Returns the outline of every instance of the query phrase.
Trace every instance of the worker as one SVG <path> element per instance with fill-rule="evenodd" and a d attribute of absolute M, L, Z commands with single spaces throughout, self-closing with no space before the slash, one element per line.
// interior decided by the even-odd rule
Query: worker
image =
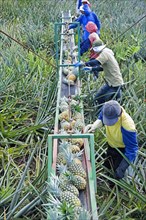
<path fill-rule="evenodd" d="M 92 46 L 93 42 L 100 39 L 98 33 L 98 29 L 95 23 L 91 21 L 89 21 L 85 27 L 88 32 L 90 33 L 88 37 L 85 41 L 81 42 L 80 47 L 80 54 L 81 56 L 86 52 L 90 49 L 88 48 L 92 48 Z M 90 52 L 90 59 L 97 58 L 98 54 L 91 49 Z"/>
<path fill-rule="evenodd" d="M 118 63 L 114 56 L 114 54 L 112 50 L 106 47 L 100 39 L 96 40 L 93 44 L 93 51 L 97 53 L 98 57 L 95 59 L 90 60 L 87 62 L 77 62 L 74 67 L 83 67 L 82 70 L 91 72 L 96 70 L 97 72 L 104 71 L 104 76 L 105 84 L 99 88 L 94 98 L 94 102 L 99 105 L 98 113 L 100 112 L 103 104 L 107 101 L 114 99 L 118 100 L 121 97 L 122 91 L 123 80 Z"/>
<path fill-rule="evenodd" d="M 81 15 L 76 19 L 75 18 L 75 22 L 79 22 L 82 27 L 83 33 L 82 37 L 82 41 L 86 40 L 88 37 L 90 33 L 87 31 L 85 27 L 88 22 L 89 21 L 90 21 L 94 22 L 97 26 L 98 30 L 98 34 L 100 34 L 100 21 L 95 13 L 91 11 L 91 10 L 87 4 L 86 5 L 82 5 L 80 8 Z M 71 30 L 69 29 L 73 29 L 77 27 L 77 24 L 71 24 L 68 29 Z"/>
<path fill-rule="evenodd" d="M 76 11 L 78 15 L 80 11 L 79 9 L 81 6 L 87 4 L 90 8 L 91 6 L 91 5 L 89 1 L 87 0 L 77 0 L 76 6 L 77 4 Z"/>
<path fill-rule="evenodd" d="M 100 128 L 104 125 L 106 130 L 106 134 L 108 145 L 107 151 L 106 154 L 106 159 L 104 163 L 104 166 L 114 171 L 114 177 L 117 179 L 122 179 L 126 170 L 131 162 L 132 164 L 136 157 L 138 151 L 137 134 L 134 122 L 130 116 L 118 102 L 114 100 L 111 100 L 105 103 L 104 104 L 102 110 L 96 121 L 92 124 L 88 124 L 85 128 L 85 133 L 95 132 L 95 130 Z"/>

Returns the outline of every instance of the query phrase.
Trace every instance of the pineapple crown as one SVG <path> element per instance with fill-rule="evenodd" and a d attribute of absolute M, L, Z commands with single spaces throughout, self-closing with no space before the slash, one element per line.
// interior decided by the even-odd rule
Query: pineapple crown
<path fill-rule="evenodd" d="M 47 182 L 48 190 L 49 193 L 57 197 L 59 197 L 59 196 L 61 192 L 60 187 L 59 189 L 59 184 L 60 182 L 58 176 L 51 174 L 50 179 L 49 177 L 49 182 Z"/>
<path fill-rule="evenodd" d="M 59 152 L 63 152 L 65 150 L 63 149 L 68 149 L 70 146 L 72 144 L 66 141 L 62 141 L 62 142 L 59 146 Z"/>
<path fill-rule="evenodd" d="M 74 153 L 73 155 L 72 151 L 71 153 L 69 149 L 65 150 L 67 149 L 63 149 L 66 161 L 67 161 L 67 165 L 70 165 L 72 163 L 75 158 L 77 158 L 81 160 L 82 155 L 84 150 L 82 150 L 79 152 Z"/>
<path fill-rule="evenodd" d="M 57 171 L 59 174 L 64 173 L 67 171 L 67 165 L 62 164 L 58 164 L 56 165 Z"/>

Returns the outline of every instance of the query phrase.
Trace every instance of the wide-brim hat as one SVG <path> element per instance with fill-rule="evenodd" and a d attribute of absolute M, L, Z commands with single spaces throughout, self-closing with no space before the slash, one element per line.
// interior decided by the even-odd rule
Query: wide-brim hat
<path fill-rule="evenodd" d="M 103 114 L 103 123 L 108 126 L 111 126 L 115 124 L 118 120 L 119 116 L 121 115 L 122 109 L 120 105 L 117 101 L 113 100 L 106 102 L 103 106 L 102 112 Z"/>

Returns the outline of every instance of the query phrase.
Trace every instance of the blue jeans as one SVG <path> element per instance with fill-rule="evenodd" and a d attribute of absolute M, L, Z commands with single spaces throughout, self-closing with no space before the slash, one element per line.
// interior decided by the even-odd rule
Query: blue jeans
<path fill-rule="evenodd" d="M 103 106 L 101 105 L 108 101 L 114 99 L 116 100 L 120 98 L 122 94 L 121 86 L 115 87 L 110 86 L 107 84 L 106 84 L 101 87 L 100 88 L 94 98 L 94 102 L 99 104 L 100 106 L 101 104 L 100 108 L 101 107 Z"/>

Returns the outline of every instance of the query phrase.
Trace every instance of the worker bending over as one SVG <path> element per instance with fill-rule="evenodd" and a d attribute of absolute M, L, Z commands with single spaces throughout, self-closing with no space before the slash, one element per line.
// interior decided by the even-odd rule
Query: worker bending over
<path fill-rule="evenodd" d="M 137 153 L 138 149 L 137 136 L 136 130 L 134 122 L 130 116 L 118 102 L 114 100 L 110 100 L 104 104 L 101 112 L 97 120 L 92 124 L 87 125 L 85 128 L 85 133 L 91 132 L 95 132 L 95 130 L 100 128 L 103 126 L 105 126 L 108 145 L 107 153 L 106 154 L 106 158 L 107 158 L 104 164 L 104 166 L 108 168 L 109 169 L 113 169 L 114 173 L 114 177 L 117 179 L 122 179 L 124 176 L 124 174 L 130 163 L 131 163 L 135 160 Z M 123 155 L 120 154 L 121 151 Z M 124 154 L 125 158 L 123 156 Z"/>
<path fill-rule="evenodd" d="M 93 51 L 98 55 L 96 59 L 92 59 L 87 62 L 77 62 L 74 67 L 83 67 L 82 70 L 91 72 L 92 74 L 92 71 L 96 71 L 96 77 L 100 71 L 104 71 L 104 76 L 105 84 L 98 89 L 96 96 L 95 94 L 94 102 L 98 104 L 100 106 L 99 110 L 101 110 L 102 105 L 107 101 L 114 99 L 118 100 L 121 97 L 122 91 L 123 80 L 121 72 L 117 61 L 114 56 L 114 54 L 112 50 L 106 47 L 100 39 L 93 42 Z"/>

